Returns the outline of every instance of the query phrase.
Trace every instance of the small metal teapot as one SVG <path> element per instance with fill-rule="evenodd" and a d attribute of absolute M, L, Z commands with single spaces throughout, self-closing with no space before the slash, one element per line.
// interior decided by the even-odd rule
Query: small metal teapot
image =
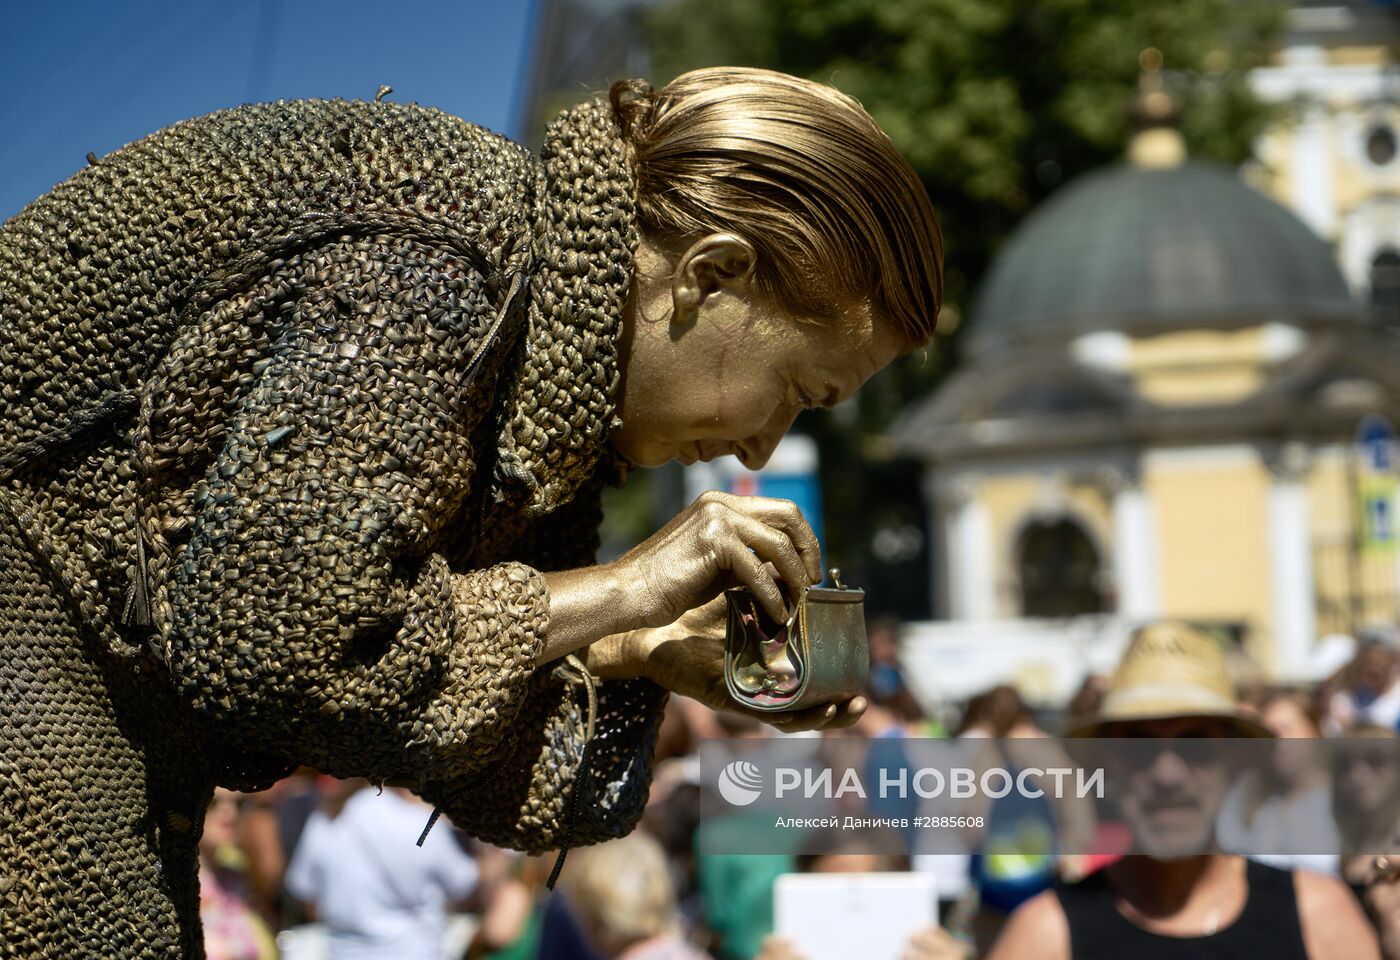
<path fill-rule="evenodd" d="M 869 654 L 863 612 L 864 590 L 845 588 L 840 582 L 840 571 L 833 568 L 829 574 L 834 587 L 806 587 L 798 598 L 791 618 L 783 624 L 768 616 L 751 592 L 743 587 L 727 591 L 728 616 L 725 661 L 726 686 L 732 698 L 750 708 L 767 712 L 793 711 L 820 704 L 845 700 L 862 692 L 869 674 Z"/>

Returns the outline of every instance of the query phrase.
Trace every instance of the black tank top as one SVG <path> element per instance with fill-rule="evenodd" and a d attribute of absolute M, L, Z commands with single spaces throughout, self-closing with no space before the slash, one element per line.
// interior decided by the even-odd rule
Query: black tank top
<path fill-rule="evenodd" d="M 1246 860 L 1247 895 L 1243 909 L 1234 922 L 1209 936 L 1177 937 L 1148 932 L 1130 921 L 1115 908 L 1115 895 L 1103 869 L 1075 884 L 1057 886 L 1056 893 L 1068 922 L 1072 960 L 1185 960 L 1261 960 L 1308 960 L 1301 928 L 1292 872 Z"/>

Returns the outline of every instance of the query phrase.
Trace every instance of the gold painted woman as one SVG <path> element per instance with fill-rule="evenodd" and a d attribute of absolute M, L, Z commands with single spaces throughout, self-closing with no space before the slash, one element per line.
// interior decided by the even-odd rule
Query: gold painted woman
<path fill-rule="evenodd" d="M 601 490 L 629 467 L 734 454 L 761 465 L 800 409 L 845 401 L 877 370 L 930 338 L 941 292 L 941 244 L 928 196 L 887 138 L 857 103 L 815 82 L 727 67 L 689 73 L 658 92 L 631 82 L 554 120 L 539 160 L 511 142 L 435 110 L 383 102 L 288 102 L 239 108 L 180 123 L 94 162 L 0 227 L 0 919 L 6 956 L 200 956 L 195 848 L 214 785 L 257 790 L 299 765 L 413 787 L 471 834 L 535 851 L 625 834 L 642 812 L 655 727 L 668 689 L 723 707 L 721 589 L 746 584 L 775 617 L 785 612 L 770 566 L 794 589 L 820 578 L 819 546 L 794 506 L 775 500 L 706 495 L 621 561 L 595 566 Z M 768 719 L 790 729 L 846 723 L 862 710 L 860 699 Z"/>

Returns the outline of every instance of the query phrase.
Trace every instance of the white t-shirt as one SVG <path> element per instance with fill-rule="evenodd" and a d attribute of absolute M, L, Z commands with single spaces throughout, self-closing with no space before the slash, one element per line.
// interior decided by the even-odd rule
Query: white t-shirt
<path fill-rule="evenodd" d="M 368 960 L 391 957 L 401 960 L 445 960 L 442 948 L 448 902 L 466 897 L 475 886 L 478 871 L 474 860 L 460 847 L 446 822 L 437 824 L 421 848 L 415 845 L 431 811 L 427 806 L 387 789 L 365 788 L 353 795 L 334 820 L 319 810 L 308 820 L 285 876 L 285 887 L 295 898 L 315 903 L 318 919 L 326 925 L 330 960 Z"/>
<path fill-rule="evenodd" d="M 1244 815 L 1244 786 L 1238 782 L 1226 795 L 1217 820 L 1217 837 L 1223 849 L 1281 869 L 1306 869 L 1334 875 L 1339 873 L 1340 834 L 1333 817 L 1330 791 L 1323 787 L 1308 789 L 1289 799 L 1272 795 L 1260 805 L 1247 824 Z"/>
<path fill-rule="evenodd" d="M 1395 729 L 1400 721 L 1400 683 L 1395 683 L 1364 707 L 1359 706 L 1355 694 L 1348 690 L 1337 691 L 1329 702 L 1328 717 L 1337 730 L 1328 732 L 1335 734 L 1356 725 L 1369 724 Z"/>

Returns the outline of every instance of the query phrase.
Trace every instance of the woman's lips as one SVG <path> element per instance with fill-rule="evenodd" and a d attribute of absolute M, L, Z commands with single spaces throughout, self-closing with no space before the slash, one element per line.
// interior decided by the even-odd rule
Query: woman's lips
<path fill-rule="evenodd" d="M 733 446 L 727 442 L 709 443 L 703 443 L 696 441 L 678 449 L 674 458 L 684 465 L 688 466 L 698 462 L 709 462 L 721 457 L 735 452 Z"/>

